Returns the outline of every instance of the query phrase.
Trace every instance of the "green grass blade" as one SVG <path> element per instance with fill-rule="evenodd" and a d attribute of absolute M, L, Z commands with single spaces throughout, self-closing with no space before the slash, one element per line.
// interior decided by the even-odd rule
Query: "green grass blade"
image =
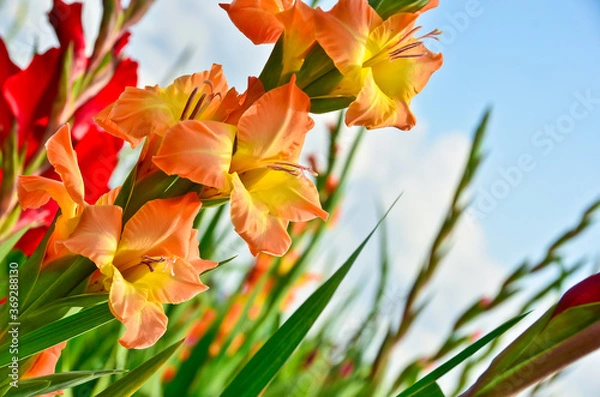
<path fill-rule="evenodd" d="M 361 252 L 383 220 L 398 201 L 398 197 L 383 217 L 365 239 L 340 268 L 302 304 L 300 308 L 291 316 L 250 360 L 222 393 L 223 397 L 257 396 L 277 373 L 298 346 L 329 302 L 340 284 L 347 274 Z"/>
<path fill-rule="evenodd" d="M 430 383 L 429 385 L 415 394 L 414 393 L 414 397 L 445 397 L 444 394 L 441 389 L 437 383 Z"/>
<path fill-rule="evenodd" d="M 10 252 L 16 244 L 21 238 L 29 229 L 28 225 L 15 233 L 9 238 L 4 241 L 0 246 L 0 262 L 4 261 Z"/>
<path fill-rule="evenodd" d="M 19 359 L 23 359 L 40 352 L 57 344 L 75 337 L 87 332 L 111 321 L 115 319 L 110 311 L 107 304 L 101 304 L 82 311 L 49 324 L 20 336 L 19 341 Z M 0 347 L 0 368 L 4 367 L 11 362 L 12 356 L 9 352 L 10 341 L 3 343 Z"/>
<path fill-rule="evenodd" d="M 18 388 L 12 388 L 4 397 L 26 397 L 34 395 L 49 393 L 74 387 L 103 376 L 111 375 L 123 372 L 119 370 L 103 370 L 101 371 L 77 371 L 61 373 L 38 377 L 19 381 Z"/>
<path fill-rule="evenodd" d="M 167 348 L 142 364 L 127 374 L 97 395 L 96 397 L 128 397 L 134 394 L 152 375 L 158 371 L 175 352 L 180 347 L 184 340 L 182 340 Z"/>
<path fill-rule="evenodd" d="M 504 323 L 480 339 L 463 350 L 455 356 L 437 368 L 413 385 L 398 395 L 397 397 L 414 397 L 421 396 L 420 393 L 441 377 L 457 366 L 472 355 L 512 327 L 525 317 L 528 313 L 516 317 Z"/>

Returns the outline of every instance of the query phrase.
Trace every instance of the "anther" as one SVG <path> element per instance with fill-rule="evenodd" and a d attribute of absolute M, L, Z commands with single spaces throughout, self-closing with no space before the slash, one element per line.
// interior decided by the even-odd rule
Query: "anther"
<path fill-rule="evenodd" d="M 197 103 L 192 112 L 190 115 L 189 119 L 192 120 L 196 118 L 200 112 L 201 108 L 202 105 L 207 95 L 204 92 L 200 98 Z"/>
<path fill-rule="evenodd" d="M 186 114 L 199 89 L 199 87 L 195 87 L 188 98 L 180 117 L 180 121 L 182 121 L 186 119 Z"/>
<path fill-rule="evenodd" d="M 299 164 L 288 162 L 277 162 L 266 165 L 267 167 L 273 170 L 286 172 L 291 175 L 298 177 L 302 175 L 305 171 L 306 172 L 314 176 L 318 176 L 318 174 L 310 167 L 303 166 Z"/>

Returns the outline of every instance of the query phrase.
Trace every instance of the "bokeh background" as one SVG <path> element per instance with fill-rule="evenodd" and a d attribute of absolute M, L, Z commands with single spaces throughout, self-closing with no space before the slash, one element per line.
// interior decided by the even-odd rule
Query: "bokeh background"
<path fill-rule="evenodd" d="M 431 351 L 453 321 L 453 313 L 466 307 L 481 294 L 494 294 L 501 279 L 526 258 L 539 259 L 548 243 L 568 226 L 573 226 L 582 210 L 600 194 L 600 4 L 595 0 L 582 0 L 574 2 L 465 0 L 444 1 L 420 19 L 425 31 L 438 28 L 444 31 L 438 43 L 430 43 L 433 49 L 443 52 L 446 63 L 412 104 L 419 125 L 409 133 L 388 129 L 369 132 L 357 159 L 336 232 L 327 244 L 314 268 L 325 269 L 337 266 L 365 236 L 378 217 L 377 207 L 389 205 L 400 192 L 404 194 L 389 220 L 391 254 L 395 266 L 388 282 L 389 317 L 393 319 L 402 310 L 401 301 L 446 208 L 467 154 L 472 132 L 486 106 L 494 111 L 485 144 L 487 157 L 474 185 L 471 209 L 458 228 L 453 249 L 435 280 L 430 308 L 397 354 L 398 367 L 419 352 Z M 216 0 L 158 0 L 143 21 L 134 27 L 128 53 L 140 62 L 140 84 L 166 84 L 178 75 L 208 69 L 212 63 L 221 63 L 231 84 L 244 91 L 247 75 L 258 75 L 270 51 L 270 46 L 256 47 L 233 27 Z M 26 65 L 34 49 L 43 50 L 56 42 L 44 15 L 51 8 L 51 0 L 0 1 L 0 35 L 7 38 L 12 57 L 22 66 Z M 582 397 L 597 396 L 599 352 L 572 366 L 544 395 Z M 569 264 L 585 257 L 592 263 L 600 261 L 600 226 L 595 226 L 566 250 Z M 363 254 L 346 285 L 360 284 L 367 301 L 373 288 L 377 243 Z M 86 35 L 94 38 L 99 23 L 100 0 L 84 0 Z M 318 116 L 323 121 L 309 137 L 306 152 L 324 153 L 325 123 L 334 116 Z M 487 331 L 510 312 L 510 308 L 477 325 Z M 594 271 L 590 265 L 570 279 L 565 288 Z M 355 131 L 347 130 L 340 149 L 346 150 Z M 536 317 L 553 303 L 552 299 L 530 317 Z M 327 10 L 334 2 L 328 0 L 319 3 Z M 450 375 L 444 382 L 453 383 Z"/>

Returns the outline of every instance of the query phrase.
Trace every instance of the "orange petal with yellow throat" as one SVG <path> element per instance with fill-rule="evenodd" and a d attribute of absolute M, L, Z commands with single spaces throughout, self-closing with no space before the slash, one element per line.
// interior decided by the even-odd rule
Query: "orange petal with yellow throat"
<path fill-rule="evenodd" d="M 337 68 L 344 74 L 351 73 L 354 68 L 361 67 L 367 53 L 367 45 L 369 33 L 383 21 L 366 0 L 340 0 L 328 13 L 317 7 L 315 14 L 315 20 L 316 38 L 319 43 L 334 62 Z"/>
<path fill-rule="evenodd" d="M 168 320 L 160 303 L 149 301 L 144 291 L 137 288 L 126 280 L 117 269 L 114 269 L 111 286 L 109 294 L 109 306 L 114 316 L 125 325 L 126 330 L 123 336 L 119 339 L 119 343 L 127 348 L 146 348 L 152 346 L 165 333 Z"/>
<path fill-rule="evenodd" d="M 195 193 L 189 193 L 184 196 L 170 199 L 159 199 L 150 201 L 143 205 L 129 220 L 124 227 L 119 246 L 114 262 L 117 267 L 128 266 L 139 263 L 143 256 L 155 257 L 160 256 L 177 256 L 185 258 L 189 250 L 189 233 L 193 226 L 193 221 L 201 206 L 201 202 Z"/>
<path fill-rule="evenodd" d="M 159 94 L 160 89 L 156 86 L 143 89 L 128 86 L 116 102 L 110 105 L 93 118 L 98 125 L 113 135 L 129 142 L 133 148 L 137 147 L 145 137 L 151 134 L 161 135 L 179 120 L 179 114 L 175 115 L 170 107 Z"/>
<path fill-rule="evenodd" d="M 153 270 L 144 269 L 144 274 L 133 282 L 136 287 L 147 291 L 149 301 L 165 303 L 172 303 L 177 304 L 188 300 L 209 288 L 199 280 L 199 274 L 192 264 L 188 263 L 185 259 L 178 257 L 166 258 L 164 262 L 159 262 L 153 265 Z"/>
<path fill-rule="evenodd" d="M 284 171 L 266 170 L 268 171 L 255 171 L 263 174 L 258 176 L 257 181 L 248 183 L 246 180 L 247 176 L 243 176 L 245 185 L 252 197 L 254 202 L 262 202 L 269 208 L 269 212 L 277 217 L 288 221 L 297 222 L 303 222 L 311 220 L 317 217 L 327 220 L 329 214 L 322 209 L 319 199 L 319 194 L 313 182 L 303 175 L 293 175 Z M 252 174 L 252 171 L 247 174 Z"/>
<path fill-rule="evenodd" d="M 77 226 L 68 239 L 57 242 L 73 253 L 82 255 L 92 260 L 102 271 L 104 266 L 112 264 L 119 242 L 121 232 L 122 216 L 122 207 L 111 205 L 96 205 L 94 206 L 87 206 L 83 211 Z"/>
<path fill-rule="evenodd" d="M 236 173 L 232 175 L 233 189 L 231 195 L 231 202 L 230 211 L 232 222 L 237 233 L 246 241 L 252 254 L 256 256 L 258 253 L 263 252 L 279 256 L 283 255 L 289 248 L 291 244 L 291 239 L 287 232 L 287 227 L 289 222 L 278 218 L 270 214 L 268 206 L 264 203 L 258 200 L 254 200 L 251 194 L 245 187 Z"/>
<path fill-rule="evenodd" d="M 293 162 L 297 161 L 307 132 L 314 126 L 314 121 L 309 117 L 310 101 L 308 96 L 295 85 L 295 75 L 289 83 L 269 91 L 254 103 L 241 117 L 238 124 L 238 143 L 237 150 L 234 156 L 231 169 L 239 173 L 256 167 L 257 163 L 274 160 Z"/>
<path fill-rule="evenodd" d="M 351 103 L 346 114 L 346 124 L 349 126 L 360 125 L 370 129 L 380 128 L 388 126 L 395 126 L 400 129 L 406 130 L 410 129 L 416 124 L 416 120 L 409 108 L 407 103 L 401 100 L 395 100 L 386 95 L 375 82 L 371 71 L 369 70 L 364 80 L 363 87 L 355 101 Z"/>
<path fill-rule="evenodd" d="M 283 31 L 284 26 L 275 15 L 293 6 L 293 0 L 233 0 L 231 4 L 219 4 L 228 14 L 235 26 L 255 44 L 275 43 Z"/>
<path fill-rule="evenodd" d="M 157 155 L 152 158 L 155 165 L 169 175 L 177 175 L 191 180 L 196 183 L 212 187 L 225 191 L 229 190 L 228 173 L 231 161 L 236 130 L 235 126 L 214 121 L 203 121 L 190 120 L 179 123 L 167 131 Z"/>
<path fill-rule="evenodd" d="M 76 152 L 74 151 L 71 140 L 71 135 L 69 126 L 65 123 L 53 136 L 49 138 L 46 144 L 47 156 L 49 162 L 60 176 L 68 193 L 74 202 L 80 205 L 84 205 L 84 185 L 83 178 L 79 169 Z"/>
<path fill-rule="evenodd" d="M 348 126 L 361 125 L 369 129 L 391 126 L 395 126 L 401 129 L 406 130 L 410 129 L 415 125 L 416 120 L 409 108 L 407 104 L 401 101 L 395 101 L 384 93 L 375 82 L 373 75 L 369 69 L 367 76 L 364 80 L 362 89 L 356 98 L 356 100 L 349 105 L 346 114 L 346 123 Z"/>

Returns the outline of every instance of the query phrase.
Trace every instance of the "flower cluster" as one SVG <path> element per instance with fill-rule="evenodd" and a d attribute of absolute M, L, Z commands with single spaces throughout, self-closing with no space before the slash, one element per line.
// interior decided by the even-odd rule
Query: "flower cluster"
<path fill-rule="evenodd" d="M 86 194 L 88 180 L 82 167 L 86 156 L 76 152 L 78 131 L 64 124 L 46 143 L 47 158 L 58 176 L 57 180 L 44 175 L 20 175 L 17 194 L 24 209 L 38 209 L 52 200 L 61 208 L 44 255 L 43 265 L 82 256 L 92 261 L 97 269 L 89 279 L 87 292 L 108 292 L 111 313 L 127 327 L 120 344 L 131 349 L 152 346 L 166 330 L 167 318 L 161 304 L 185 302 L 207 288 L 198 276 L 217 264 L 200 258 L 194 221 L 202 207 L 228 203 L 232 226 L 256 257 L 259 253 L 282 256 L 293 244 L 287 229 L 291 222 L 306 222 L 316 218 L 327 220 L 328 214 L 321 206 L 318 190 L 310 177 L 315 171 L 299 162 L 305 138 L 315 123 L 308 114 L 320 106 L 330 109 L 348 106 L 346 124 L 376 128 L 390 126 L 409 130 L 416 122 L 408 106 L 412 97 L 422 89 L 433 72 L 441 65 L 442 57 L 427 51 L 422 40 L 436 36 L 437 31 L 415 38 L 418 13 L 397 12 L 384 20 L 365 0 L 341 0 L 332 10 L 312 9 L 300 1 L 235 1 L 223 6 L 240 29 L 256 44 L 277 42 L 275 49 L 281 53 L 280 62 L 269 61 L 260 78 L 250 77 L 245 93 L 229 87 L 220 65 L 213 65 L 210 70 L 180 77 L 168 86 L 128 87 L 93 118 L 114 139 L 127 141 L 133 148 L 142 145 L 140 157 L 126 184 L 93 199 Z M 74 64 L 84 68 L 86 62 L 77 60 Z"/>

